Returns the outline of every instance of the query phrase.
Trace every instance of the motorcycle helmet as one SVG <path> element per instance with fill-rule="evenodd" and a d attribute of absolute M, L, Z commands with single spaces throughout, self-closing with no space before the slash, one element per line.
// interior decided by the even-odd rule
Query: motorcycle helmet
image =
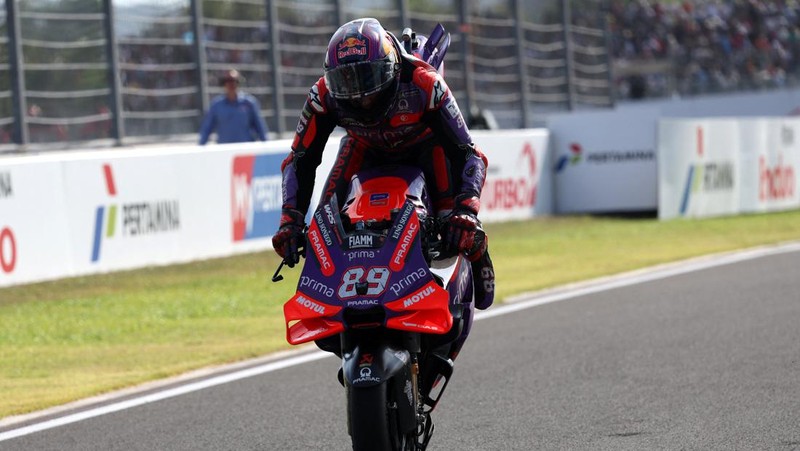
<path fill-rule="evenodd" d="M 400 57 L 392 39 L 375 18 L 360 18 L 342 25 L 333 35 L 328 46 L 324 64 L 324 79 L 329 91 L 341 107 L 362 118 L 382 119 L 390 108 L 399 85 Z"/>

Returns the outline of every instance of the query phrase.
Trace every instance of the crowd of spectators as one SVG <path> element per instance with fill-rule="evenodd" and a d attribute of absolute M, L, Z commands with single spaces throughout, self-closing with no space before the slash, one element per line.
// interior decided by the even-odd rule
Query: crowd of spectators
<path fill-rule="evenodd" d="M 604 24 L 597 8 L 608 8 L 611 56 L 614 62 L 618 98 L 654 97 L 775 88 L 800 84 L 800 0 L 607 0 L 603 2 L 573 0 L 573 24 L 600 30 Z M 122 9 L 117 16 L 122 109 L 132 114 L 124 121 L 126 135 L 143 135 L 193 132 L 200 114 L 192 30 L 187 0 L 173 9 L 160 10 L 151 17 L 140 17 L 137 9 Z M 273 76 L 268 45 L 269 32 L 263 11 L 244 13 L 235 8 L 217 11 L 209 8 L 203 32 L 209 78 L 215 79 L 221 67 L 239 67 L 246 79 L 246 85 L 263 105 L 269 105 Z M 276 30 L 282 46 L 278 53 L 287 105 L 301 105 L 309 88 L 322 73 L 323 52 L 332 31 L 339 25 L 329 8 L 287 3 L 281 7 L 281 26 Z M 82 110 L 63 99 L 27 99 L 38 104 L 40 114 L 28 113 L 32 141 L 97 139 L 111 137 L 109 105 L 104 97 L 81 100 Z M 509 18 L 505 1 L 487 2 L 473 23 L 471 45 L 475 88 L 484 104 L 487 96 L 505 101 L 517 82 L 511 77 L 504 81 L 494 75 L 498 70 L 509 72 L 494 63 L 516 57 L 516 45 L 500 45 L 495 38 L 506 36 L 496 21 Z M 529 58 L 549 63 L 531 66 L 529 76 L 537 79 L 537 103 L 557 98 L 565 88 L 550 81 L 563 77 L 565 69 L 549 64 L 564 51 L 544 52 L 527 45 L 526 51 Z M 51 118 L 70 117 L 57 106 L 96 120 L 64 125 L 57 135 L 52 133 Z M 558 0 L 548 0 L 549 10 L 538 8 L 536 17 L 544 21 L 557 20 Z M 546 37 L 526 29 L 524 39 L 546 45 L 562 38 L 559 32 Z M 10 141 L 11 124 L 0 125 L 0 143 Z M 573 42 L 582 46 L 604 47 L 605 43 L 584 42 L 573 36 Z M 28 89 L 43 91 L 53 90 L 44 85 L 39 89 L 29 80 Z M 221 88 L 211 85 L 208 95 L 220 94 Z M 454 65 L 461 47 L 452 47 Z M 575 60 L 583 66 L 596 65 L 594 61 Z M 457 86 L 461 80 L 454 72 L 450 82 Z M 102 46 L 98 46 L 97 59 L 103 59 Z M 399 32 L 399 27 L 390 24 L 392 31 Z M 76 89 L 88 89 L 75 82 Z"/>
<path fill-rule="evenodd" d="M 740 90 L 751 90 L 783 87 L 797 83 L 800 70 L 800 4 L 792 0 L 687 0 L 683 1 L 611 0 L 610 5 L 610 22 L 612 54 L 618 65 L 653 69 L 640 74 L 627 73 L 619 81 L 621 90 L 635 96 L 684 95 Z M 660 61 L 666 64 L 647 64 Z"/>

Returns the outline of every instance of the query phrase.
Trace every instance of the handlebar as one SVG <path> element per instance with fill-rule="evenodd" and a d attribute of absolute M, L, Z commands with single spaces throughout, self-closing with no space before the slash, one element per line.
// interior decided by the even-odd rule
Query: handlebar
<path fill-rule="evenodd" d="M 425 235 L 423 235 L 423 247 L 427 249 L 426 261 L 439 260 L 450 258 L 455 256 L 459 253 L 449 248 L 443 239 L 444 232 L 447 222 L 444 218 L 427 217 L 424 222 Z M 475 236 L 473 247 L 467 254 L 471 254 L 477 251 L 483 246 L 487 236 L 479 223 Z M 283 281 L 283 277 L 280 273 L 284 266 L 295 266 L 289 265 L 285 257 L 280 263 L 271 279 L 273 283 Z M 304 251 L 301 255 L 305 255 Z"/>

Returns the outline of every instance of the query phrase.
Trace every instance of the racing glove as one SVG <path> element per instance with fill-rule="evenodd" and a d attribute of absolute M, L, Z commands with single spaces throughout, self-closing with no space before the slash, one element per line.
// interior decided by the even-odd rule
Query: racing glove
<path fill-rule="evenodd" d="M 305 254 L 304 215 L 300 212 L 293 209 L 283 209 L 281 217 L 279 229 L 272 239 L 274 249 L 278 255 L 282 257 L 287 266 L 292 267 L 299 262 L 300 256 Z"/>
<path fill-rule="evenodd" d="M 479 199 L 475 197 L 470 197 L 457 202 L 457 203 L 446 223 L 443 238 L 444 242 L 450 250 L 458 252 L 468 252 L 472 251 L 475 244 L 475 236 L 480 224 L 477 218 L 477 211 L 479 207 Z"/>

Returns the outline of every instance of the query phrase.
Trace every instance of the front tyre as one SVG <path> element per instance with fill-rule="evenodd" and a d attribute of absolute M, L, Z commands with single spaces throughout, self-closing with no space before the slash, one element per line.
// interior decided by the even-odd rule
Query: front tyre
<path fill-rule="evenodd" d="M 348 385 L 347 392 L 349 432 L 351 436 L 354 451 L 394 451 L 395 447 L 393 446 L 394 438 L 390 432 L 396 428 L 390 428 L 390 417 L 387 394 L 387 384 L 383 383 L 374 386 L 354 388 Z"/>

